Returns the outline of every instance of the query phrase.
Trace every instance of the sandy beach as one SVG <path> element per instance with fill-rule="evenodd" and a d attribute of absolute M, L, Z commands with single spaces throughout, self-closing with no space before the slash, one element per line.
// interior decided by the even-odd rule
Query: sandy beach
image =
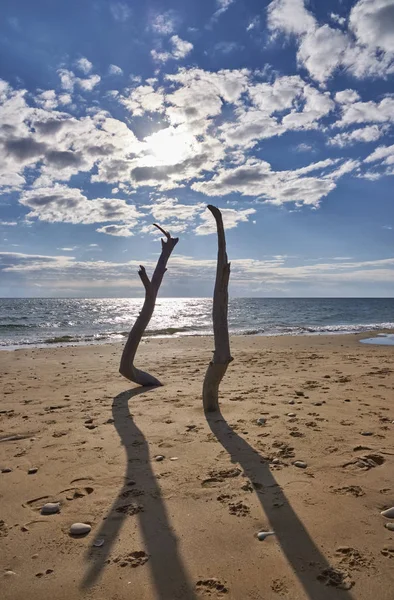
<path fill-rule="evenodd" d="M 20 350 L 0 353 L 2 398 L 0 421 L 0 587 L 3 600 L 41 599 L 156 600 L 189 599 L 392 600 L 394 592 L 394 532 L 384 526 L 392 522 L 379 513 L 394 505 L 394 347 L 363 345 L 359 341 L 367 334 L 339 336 L 259 337 L 235 337 L 231 339 L 233 359 L 221 388 L 221 413 L 207 420 L 202 412 L 201 385 L 213 346 L 213 338 L 147 339 L 141 346 L 135 364 L 159 377 L 165 386 L 148 390 L 134 387 L 118 374 L 121 345 L 110 345 Z M 70 537 L 69 528 L 76 521 L 92 525 L 86 537 Z M 41 507 L 48 502 L 60 502 L 60 513 L 42 516 Z M 275 533 L 261 542 L 256 535 L 260 531 Z"/>

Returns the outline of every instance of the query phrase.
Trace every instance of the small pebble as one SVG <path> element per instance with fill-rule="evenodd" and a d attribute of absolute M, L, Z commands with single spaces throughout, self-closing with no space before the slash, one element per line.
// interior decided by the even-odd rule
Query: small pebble
<path fill-rule="evenodd" d="M 294 413 L 288 413 L 287 416 L 290 417 L 296 417 L 296 414 Z"/>
<path fill-rule="evenodd" d="M 288 403 L 290 405 L 294 405 L 295 404 L 295 400 L 289 400 Z"/>
<path fill-rule="evenodd" d="M 388 509 L 381 512 L 381 515 L 385 517 L 390 519 L 394 519 L 394 507 L 392 507 Z"/>
<path fill-rule="evenodd" d="M 70 530 L 70 534 L 76 536 L 80 536 L 88 534 L 91 530 L 91 526 L 88 524 L 78 522 L 71 525 Z"/>
<path fill-rule="evenodd" d="M 303 461 L 297 460 L 293 462 L 293 465 L 299 468 L 306 468 L 308 464 Z"/>
<path fill-rule="evenodd" d="M 8 473 L 12 472 L 12 469 L 10 468 L 4 468 L 0 471 L 3 473 Z"/>
<path fill-rule="evenodd" d="M 316 402 L 311 403 L 315 406 L 321 406 L 322 404 L 323 403 L 319 401 L 317 402 Z"/>
<path fill-rule="evenodd" d="M 155 457 L 155 459 L 158 463 L 159 462 L 163 461 L 165 457 L 163 455 L 159 455 Z"/>
<path fill-rule="evenodd" d="M 271 460 L 272 464 L 279 464 L 280 460 L 279 462 L 279 458 L 275 458 Z"/>
<path fill-rule="evenodd" d="M 268 537 L 276 534 L 272 531 L 265 532 L 263 531 L 257 534 L 257 539 L 258 537 L 259 541 L 263 541 Z"/>
<path fill-rule="evenodd" d="M 302 391 L 295 391 L 295 394 L 300 397 L 300 396 L 304 396 L 304 392 Z"/>
<path fill-rule="evenodd" d="M 96 547 L 100 547 L 104 545 L 105 540 L 103 539 L 97 539 L 97 540 L 93 542 L 93 546 Z"/>
<path fill-rule="evenodd" d="M 361 432 L 361 435 L 366 436 L 372 436 L 373 434 L 373 433 L 368 431 L 365 431 Z"/>
<path fill-rule="evenodd" d="M 11 570 L 8 570 L 4 572 L 4 576 L 7 577 L 11 577 L 17 574 L 15 572 Z"/>
<path fill-rule="evenodd" d="M 394 531 L 394 523 L 390 522 L 388 523 L 386 523 L 385 526 L 389 531 Z"/>
<path fill-rule="evenodd" d="M 31 558 L 33 559 L 37 559 L 39 555 L 38 554 L 34 554 L 34 556 L 33 554 Z"/>
<path fill-rule="evenodd" d="M 263 417 L 261 417 L 256 421 L 257 425 L 265 425 L 267 421 L 268 420 Z"/>
<path fill-rule="evenodd" d="M 30 474 L 34 474 L 37 473 L 38 469 L 39 468 L 34 467 L 32 469 L 31 467 L 28 471 L 29 476 Z"/>
<path fill-rule="evenodd" d="M 170 457 L 171 462 L 172 461 L 174 461 L 178 460 L 178 457 Z"/>
<path fill-rule="evenodd" d="M 60 512 L 60 503 L 58 502 L 56 503 L 47 503 L 43 506 L 41 510 L 41 514 L 46 515 L 58 513 Z"/>

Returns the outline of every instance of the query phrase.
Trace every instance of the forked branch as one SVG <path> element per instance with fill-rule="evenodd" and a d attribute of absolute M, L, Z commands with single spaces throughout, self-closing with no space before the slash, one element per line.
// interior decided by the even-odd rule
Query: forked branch
<path fill-rule="evenodd" d="M 124 348 L 121 358 L 119 372 L 129 380 L 143 386 L 148 386 L 161 385 L 160 381 L 148 373 L 134 367 L 134 361 L 137 350 L 143 334 L 150 321 L 153 313 L 158 292 L 164 275 L 166 271 L 166 266 L 169 258 L 174 248 L 178 242 L 178 238 L 172 238 L 168 232 L 162 229 L 159 225 L 154 224 L 165 236 L 167 240 L 162 240 L 162 250 L 155 269 L 151 279 L 150 280 L 144 267 L 140 266 L 138 273 L 145 289 L 145 299 L 142 309 L 131 330 Z"/>

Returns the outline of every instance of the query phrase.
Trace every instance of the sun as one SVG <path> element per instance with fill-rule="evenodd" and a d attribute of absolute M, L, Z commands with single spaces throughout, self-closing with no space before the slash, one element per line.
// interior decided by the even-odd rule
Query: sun
<path fill-rule="evenodd" d="M 168 127 L 148 136 L 144 139 L 147 151 L 146 158 L 149 162 L 149 166 L 174 165 L 184 161 L 195 154 L 195 150 L 196 140 L 192 134 L 173 127 Z"/>

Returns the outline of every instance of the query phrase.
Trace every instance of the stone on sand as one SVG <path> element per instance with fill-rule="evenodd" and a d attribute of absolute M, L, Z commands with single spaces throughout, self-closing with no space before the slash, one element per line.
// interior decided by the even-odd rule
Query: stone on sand
<path fill-rule="evenodd" d="M 276 534 L 272 531 L 262 531 L 257 534 L 257 539 L 258 537 L 259 541 L 263 541 L 268 537 Z"/>
<path fill-rule="evenodd" d="M 46 515 L 55 514 L 60 512 L 60 505 L 59 501 L 54 503 L 47 503 L 43 506 L 41 510 L 41 514 Z"/>
<path fill-rule="evenodd" d="M 305 468 L 307 467 L 307 463 L 303 461 L 299 460 L 297 460 L 293 462 L 293 465 L 299 468 Z"/>
<path fill-rule="evenodd" d="M 389 531 L 393 531 L 394 533 L 394 523 L 392 522 L 388 522 L 390 523 L 386 523 L 385 526 Z"/>
<path fill-rule="evenodd" d="M 38 469 L 39 468 L 34 467 L 32 469 L 31 467 L 28 471 L 28 474 L 31 474 L 29 475 L 37 473 Z"/>
<path fill-rule="evenodd" d="M 394 519 L 394 507 L 392 507 L 388 509 L 381 512 L 381 515 L 385 517 L 390 519 Z"/>
<path fill-rule="evenodd" d="M 91 526 L 88 524 L 87 524 L 79 522 L 72 524 L 70 528 L 70 534 L 74 536 L 80 536 L 88 534 L 91 530 Z"/>

